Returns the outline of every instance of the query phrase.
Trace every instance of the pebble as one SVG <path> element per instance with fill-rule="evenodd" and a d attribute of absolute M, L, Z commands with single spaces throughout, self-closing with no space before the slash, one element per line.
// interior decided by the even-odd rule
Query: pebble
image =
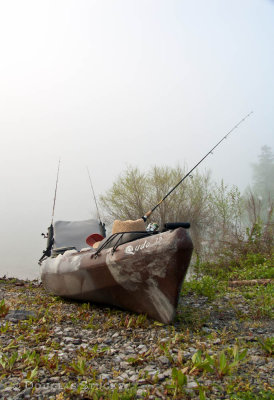
<path fill-rule="evenodd" d="M 117 380 L 119 380 L 119 382 L 127 381 L 129 378 L 127 374 L 128 373 L 124 373 L 117 377 Z"/>
<path fill-rule="evenodd" d="M 138 375 L 134 374 L 130 376 L 129 379 L 131 382 L 136 382 L 138 379 Z"/>
<path fill-rule="evenodd" d="M 253 355 L 255 356 L 250 356 L 250 361 L 254 364 L 258 365 L 258 366 L 266 364 L 265 363 L 265 359 L 259 356 Z"/>
<path fill-rule="evenodd" d="M 208 333 L 212 332 L 212 329 L 211 329 L 207 327 L 202 327 L 202 331 L 206 333 Z"/>
<path fill-rule="evenodd" d="M 158 360 L 161 364 L 165 364 L 166 365 L 170 364 L 170 363 L 169 359 L 165 356 L 160 356 L 158 359 Z"/>
<path fill-rule="evenodd" d="M 125 361 L 121 361 L 123 362 L 120 362 L 120 366 L 123 370 L 124 367 L 125 369 L 128 368 L 129 364 L 129 363 Z"/>
<path fill-rule="evenodd" d="M 104 374 L 106 373 L 99 375 L 99 378 L 103 380 L 109 380 L 110 379 L 110 375 L 108 374 Z"/>
<path fill-rule="evenodd" d="M 187 388 L 190 389 L 198 387 L 198 385 L 195 381 L 191 381 L 187 383 Z"/>

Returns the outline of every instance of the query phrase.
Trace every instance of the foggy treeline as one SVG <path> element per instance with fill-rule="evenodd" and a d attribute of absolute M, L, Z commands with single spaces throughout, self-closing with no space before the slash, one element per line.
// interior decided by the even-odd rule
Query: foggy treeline
<path fill-rule="evenodd" d="M 154 212 L 151 216 L 149 222 L 156 222 L 161 228 L 165 222 L 190 222 L 191 226 L 190 231 L 196 254 L 201 259 L 211 259 L 227 251 L 232 251 L 235 256 L 239 253 L 250 252 L 270 254 L 273 247 L 274 165 L 274 156 L 270 147 L 264 146 L 261 150 L 257 163 L 252 164 L 253 180 L 252 185 L 242 192 L 235 186 L 230 187 L 223 182 L 217 183 L 212 180 L 210 172 L 201 173 L 197 171 L 191 177 L 186 179 Z M 129 166 L 113 184 L 109 191 L 100 198 L 106 224 L 112 224 L 114 219 L 127 220 L 140 218 L 163 198 L 171 188 L 177 184 L 188 171 L 180 166 L 174 168 L 153 166 L 148 172 L 142 172 L 138 167 Z"/>

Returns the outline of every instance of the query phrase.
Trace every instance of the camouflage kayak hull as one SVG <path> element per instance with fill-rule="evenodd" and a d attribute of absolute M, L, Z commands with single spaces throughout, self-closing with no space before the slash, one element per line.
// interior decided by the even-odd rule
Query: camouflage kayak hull
<path fill-rule="evenodd" d="M 157 234 L 120 245 L 113 253 L 113 248 L 102 250 L 97 256 L 94 250 L 85 250 L 80 252 L 68 251 L 54 258 L 49 258 L 42 262 L 42 272 L 41 277 L 44 287 L 53 294 L 67 298 L 116 306 L 120 308 L 139 313 L 143 313 L 152 318 L 164 323 L 171 323 L 175 315 L 182 284 L 189 265 L 193 248 L 192 242 L 186 230 L 182 228 Z"/>

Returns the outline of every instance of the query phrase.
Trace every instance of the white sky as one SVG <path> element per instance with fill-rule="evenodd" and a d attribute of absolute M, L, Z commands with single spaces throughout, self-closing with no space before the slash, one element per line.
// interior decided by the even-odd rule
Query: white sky
<path fill-rule="evenodd" d="M 50 223 L 58 160 L 61 156 L 61 166 L 55 219 L 88 219 L 93 206 L 86 166 L 88 166 L 97 195 L 104 193 L 129 163 L 147 171 L 151 165 L 182 165 L 186 162 L 190 168 L 243 117 L 253 109 L 254 114 L 220 146 L 216 152 L 202 164 L 202 169 L 212 169 L 213 177 L 238 186 L 243 189 L 250 183 L 251 173 L 250 163 L 256 161 L 262 145 L 274 146 L 274 2 L 270 0 L 97 0 L 14 1 L 0 0 L 0 179 L 1 253 L 0 274 L 36 277 L 39 271 L 36 263 L 45 244 L 40 235 Z"/>

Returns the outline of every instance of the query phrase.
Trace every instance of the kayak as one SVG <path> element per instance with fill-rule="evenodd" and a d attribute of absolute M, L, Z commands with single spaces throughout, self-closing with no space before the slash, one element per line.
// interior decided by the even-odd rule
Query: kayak
<path fill-rule="evenodd" d="M 180 227 L 159 233 L 138 232 L 137 239 L 132 240 L 132 232 L 130 242 L 122 238 L 128 233 L 120 233 L 115 235 L 116 241 L 104 240 L 99 248 L 71 249 L 64 251 L 62 255 L 55 252 L 53 256 L 48 257 L 41 262 L 41 277 L 44 287 L 52 294 L 66 298 L 95 303 L 110 305 L 134 312 L 144 314 L 151 318 L 167 324 L 171 323 L 174 319 L 181 289 L 191 258 L 193 247 L 191 239 L 186 229 Z"/>

